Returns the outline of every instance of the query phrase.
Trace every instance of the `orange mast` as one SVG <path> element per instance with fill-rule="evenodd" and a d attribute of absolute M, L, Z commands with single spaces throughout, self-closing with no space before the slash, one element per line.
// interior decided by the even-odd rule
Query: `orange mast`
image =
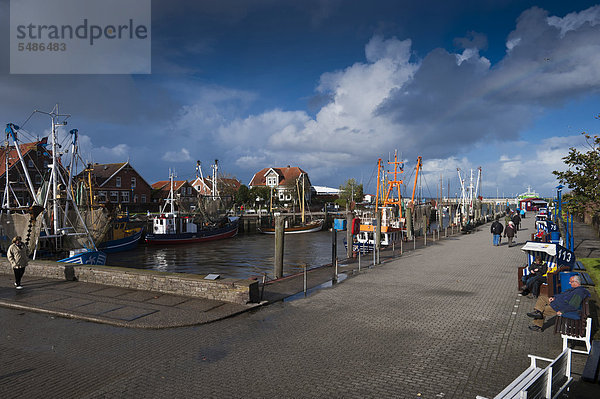
<path fill-rule="evenodd" d="M 422 161 L 422 157 L 420 156 L 418 156 L 417 161 L 416 171 L 415 180 L 413 188 L 412 197 L 411 201 L 414 205 L 415 190 L 416 190 L 418 176 Z"/>
<path fill-rule="evenodd" d="M 384 202 L 384 206 L 389 205 L 398 205 L 399 209 L 399 216 L 402 217 L 401 196 L 401 186 L 400 186 L 403 182 L 402 180 L 398 180 L 398 174 L 403 172 L 403 162 L 398 162 L 397 151 L 396 149 L 393 163 L 388 161 L 388 165 L 394 165 L 394 172 L 388 172 L 389 174 L 393 174 L 393 180 L 388 182 L 388 188 Z M 394 188 L 396 188 L 398 195 L 397 199 L 393 198 L 394 197 L 390 198 Z M 400 165 L 400 170 L 397 169 Z"/>

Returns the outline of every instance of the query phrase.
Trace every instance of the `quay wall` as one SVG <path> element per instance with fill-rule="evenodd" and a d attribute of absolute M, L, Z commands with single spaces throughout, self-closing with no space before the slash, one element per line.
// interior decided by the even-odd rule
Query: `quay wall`
<path fill-rule="evenodd" d="M 26 269 L 24 280 L 31 276 L 71 281 L 79 281 L 139 290 L 152 291 L 191 297 L 203 298 L 243 304 L 259 301 L 259 289 L 257 281 L 242 279 L 227 279 L 205 280 L 203 275 L 197 275 L 181 273 L 172 273 L 149 270 L 108 266 L 86 265 L 73 265 L 49 261 L 30 261 Z M 1 262 L 1 272 L 7 274 L 13 272 L 5 257 Z"/>

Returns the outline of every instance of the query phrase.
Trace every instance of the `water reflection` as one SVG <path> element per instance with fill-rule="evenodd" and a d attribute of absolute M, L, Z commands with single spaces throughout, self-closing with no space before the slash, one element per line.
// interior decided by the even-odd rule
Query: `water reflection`
<path fill-rule="evenodd" d="M 149 246 L 142 243 L 136 250 L 108 255 L 108 265 L 157 270 L 167 272 L 180 272 L 196 274 L 218 273 L 224 277 L 241 278 L 260 276 L 265 273 L 271 277 L 273 273 L 274 251 L 274 235 L 248 234 L 234 237 L 230 239 L 202 243 L 171 246 Z M 303 271 L 303 266 L 314 267 L 331 262 L 331 250 L 332 233 L 327 231 L 313 233 L 285 235 L 284 268 L 284 275 Z M 346 232 L 338 232 L 337 237 L 338 246 L 337 251 L 339 257 L 345 257 L 345 249 L 343 243 Z"/>

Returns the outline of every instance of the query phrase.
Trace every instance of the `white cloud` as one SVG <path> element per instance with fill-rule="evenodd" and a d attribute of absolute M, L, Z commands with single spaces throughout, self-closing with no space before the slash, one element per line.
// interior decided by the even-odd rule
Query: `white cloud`
<path fill-rule="evenodd" d="M 552 16 L 547 19 L 549 25 L 559 28 L 560 30 L 561 37 L 564 37 L 567 32 L 576 30 L 581 28 L 584 24 L 588 24 L 592 27 L 600 23 L 600 6 L 596 5 L 580 12 L 575 12 L 568 14 L 563 18 Z"/>
<path fill-rule="evenodd" d="M 163 155 L 161 159 L 168 162 L 175 162 L 177 163 L 188 162 L 192 160 L 189 150 L 185 148 L 181 148 L 181 150 L 177 151 L 168 151 Z"/>

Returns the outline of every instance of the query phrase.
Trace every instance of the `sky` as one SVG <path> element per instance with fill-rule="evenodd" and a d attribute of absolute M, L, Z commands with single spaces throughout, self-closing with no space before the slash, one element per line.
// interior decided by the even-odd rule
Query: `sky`
<path fill-rule="evenodd" d="M 265 167 L 299 166 L 307 172 L 313 185 L 338 187 L 351 177 L 364 185 L 365 192 L 375 193 L 377 159 L 387 162 L 396 151 L 405 162 L 403 178 L 411 194 L 417 156 L 424 158 L 420 184 L 425 196 L 437 196 L 441 176 L 444 195 L 460 193 L 457 168 L 468 183 L 470 170 L 482 169 L 481 193 L 485 196 L 513 196 L 530 188 L 545 196 L 554 196 L 557 182 L 551 171 L 567 169 L 562 160 L 571 147 L 586 150 L 582 132 L 599 134 L 600 99 L 600 5 L 586 1 L 467 0 L 463 1 L 237 0 L 204 1 L 152 0 L 152 74 L 134 75 L 31 75 L 9 74 L 9 1 L 0 0 L 0 48 L 7 56 L 0 58 L 0 122 L 23 124 L 34 109 L 49 111 L 59 102 L 61 111 L 71 114 L 68 127 L 79 129 L 81 156 L 90 163 L 130 162 L 148 183 L 167 179 L 172 168 L 180 179 L 194 179 L 196 160 L 201 160 L 205 176 L 218 158 L 220 171 L 248 185 L 254 173 Z M 30 137 L 48 135 L 49 117 L 34 116 L 23 126 Z"/>

